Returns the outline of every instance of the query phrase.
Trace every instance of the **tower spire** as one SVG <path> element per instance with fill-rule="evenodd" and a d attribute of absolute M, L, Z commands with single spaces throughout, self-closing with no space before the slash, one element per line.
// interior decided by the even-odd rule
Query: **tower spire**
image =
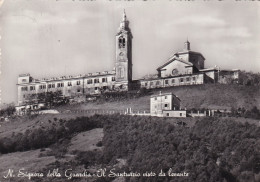
<path fill-rule="evenodd" d="M 190 41 L 189 43 L 188 38 L 187 36 L 187 40 L 184 44 L 184 49 L 185 51 L 189 51 L 190 49 Z"/>
<path fill-rule="evenodd" d="M 128 30 L 128 26 L 129 22 L 127 19 L 125 11 L 125 8 L 123 12 L 123 17 L 121 22 L 120 23 L 120 30 Z"/>
<path fill-rule="evenodd" d="M 126 21 L 127 20 L 126 15 L 125 9 L 124 8 L 123 15 L 123 21 Z"/>

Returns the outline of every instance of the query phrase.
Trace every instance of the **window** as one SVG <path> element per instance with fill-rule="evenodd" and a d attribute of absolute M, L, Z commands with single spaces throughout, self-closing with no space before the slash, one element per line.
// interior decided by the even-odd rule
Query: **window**
<path fill-rule="evenodd" d="M 180 113 L 180 116 L 182 116 L 182 113 Z"/>
<path fill-rule="evenodd" d="M 119 48 L 124 48 L 125 46 L 125 38 L 121 37 L 119 39 Z"/>
<path fill-rule="evenodd" d="M 21 87 L 21 91 L 28 91 L 28 87 Z"/>
<path fill-rule="evenodd" d="M 189 80 L 190 82 L 190 78 L 186 78 L 187 83 Z"/>
<path fill-rule="evenodd" d="M 22 79 L 22 82 L 26 82 L 26 79 Z"/>
<path fill-rule="evenodd" d="M 50 84 L 48 84 L 48 88 L 51 88 L 53 86 Z"/>
<path fill-rule="evenodd" d="M 148 86 L 148 83 L 145 83 L 145 86 Z"/>
<path fill-rule="evenodd" d="M 79 85 L 80 85 L 80 81 L 77 81 L 76 84 Z"/>
<path fill-rule="evenodd" d="M 33 91 L 31 90 L 35 90 L 35 86 L 30 86 L 30 90 Z"/>
<path fill-rule="evenodd" d="M 166 116 L 169 116 L 169 113 L 166 113 Z"/>
<path fill-rule="evenodd" d="M 46 85 L 42 85 L 42 88 L 45 89 L 46 89 Z"/>
<path fill-rule="evenodd" d="M 77 92 L 80 92 L 80 89 L 77 89 Z"/>
<path fill-rule="evenodd" d="M 165 96 L 165 99 L 167 99 L 167 96 Z"/>
<path fill-rule="evenodd" d="M 67 85 L 69 86 L 72 86 L 72 83 L 70 82 L 69 81 Z"/>
<path fill-rule="evenodd" d="M 168 80 L 165 80 L 165 84 L 168 84 Z"/>
<path fill-rule="evenodd" d="M 156 85 L 160 85 L 160 81 L 158 81 L 157 80 Z"/>
<path fill-rule="evenodd" d="M 92 78 L 91 80 L 90 78 L 88 81 L 87 79 L 87 84 L 92 84 L 93 82 Z"/>
<path fill-rule="evenodd" d="M 107 82 L 107 78 L 102 78 L 102 82 Z"/>
<path fill-rule="evenodd" d="M 193 77 L 193 81 L 197 80 L 195 79 L 197 78 Z"/>
<path fill-rule="evenodd" d="M 153 86 L 153 82 L 150 82 L 150 86 Z"/>
<path fill-rule="evenodd" d="M 112 81 L 115 81 L 115 77 L 112 77 Z"/>
<path fill-rule="evenodd" d="M 120 78 L 124 78 L 125 72 L 125 68 L 123 67 L 119 67 L 118 70 L 118 77 Z"/>
<path fill-rule="evenodd" d="M 165 104 L 165 107 L 168 107 L 168 104 Z"/>
<path fill-rule="evenodd" d="M 174 84 L 175 83 L 175 79 L 172 79 L 172 83 Z"/>
<path fill-rule="evenodd" d="M 103 86 L 103 90 L 106 90 L 107 88 L 107 86 Z"/>
<path fill-rule="evenodd" d="M 154 100 L 157 100 L 157 97 L 155 97 Z"/>
<path fill-rule="evenodd" d="M 94 78 L 94 83 L 99 83 L 99 79 L 97 77 L 95 80 Z"/>
<path fill-rule="evenodd" d="M 57 87 L 61 87 L 61 84 L 59 83 L 57 83 Z"/>
<path fill-rule="evenodd" d="M 95 87 L 95 90 L 98 90 L 98 87 Z"/>
<path fill-rule="evenodd" d="M 180 82 L 183 82 L 183 78 L 180 78 Z"/>
<path fill-rule="evenodd" d="M 55 88 L 55 84 L 52 84 L 52 88 Z"/>

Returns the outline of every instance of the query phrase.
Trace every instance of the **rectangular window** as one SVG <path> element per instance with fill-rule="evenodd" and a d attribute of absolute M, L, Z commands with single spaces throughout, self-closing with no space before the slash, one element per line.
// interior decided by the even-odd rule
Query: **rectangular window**
<path fill-rule="evenodd" d="M 80 92 L 80 89 L 77 89 L 77 92 Z"/>
<path fill-rule="evenodd" d="M 80 85 L 80 81 L 77 81 L 76 84 L 79 85 Z"/>
<path fill-rule="evenodd" d="M 165 107 L 168 107 L 168 104 L 165 104 Z"/>
<path fill-rule="evenodd" d="M 93 82 L 92 78 L 91 80 L 90 78 L 88 81 L 87 79 L 87 84 L 92 84 Z"/>
<path fill-rule="evenodd" d="M 44 86 L 41 88 L 46 89 L 46 85 L 42 85 Z"/>
<path fill-rule="evenodd" d="M 154 100 L 157 100 L 157 97 L 155 97 Z"/>
<path fill-rule="evenodd" d="M 193 77 L 193 81 L 197 80 L 195 79 L 197 78 Z"/>
<path fill-rule="evenodd" d="M 61 87 L 64 87 L 64 83 L 61 83 Z"/>
<path fill-rule="evenodd" d="M 28 91 L 28 87 L 21 87 L 21 91 Z"/>
<path fill-rule="evenodd" d="M 115 77 L 112 77 L 112 81 L 115 81 Z"/>
<path fill-rule="evenodd" d="M 153 84 L 153 82 L 150 82 L 150 86 L 154 85 Z"/>
<path fill-rule="evenodd" d="M 30 90 L 33 91 L 31 90 L 35 90 L 35 86 L 30 86 Z"/>
<path fill-rule="evenodd" d="M 57 87 L 61 87 L 60 83 L 57 83 Z"/>
<path fill-rule="evenodd" d="M 26 82 L 26 79 L 22 79 L 22 82 Z"/>
<path fill-rule="evenodd" d="M 190 78 L 186 78 L 187 83 L 189 80 L 190 82 Z"/>
<path fill-rule="evenodd" d="M 165 96 L 165 99 L 167 99 L 167 96 Z"/>
<path fill-rule="evenodd" d="M 172 79 L 172 83 L 175 83 L 175 79 Z"/>
<path fill-rule="evenodd" d="M 52 84 L 52 88 L 55 88 L 55 84 Z"/>
<path fill-rule="evenodd" d="M 40 84 L 39 89 L 43 89 L 42 84 L 41 86 Z"/>
<path fill-rule="evenodd" d="M 98 90 L 98 87 L 95 87 L 95 90 Z"/>
<path fill-rule="evenodd" d="M 51 88 L 53 86 L 50 84 L 48 84 L 48 88 Z"/>
<path fill-rule="evenodd" d="M 94 83 L 99 83 L 99 79 L 97 78 L 98 79 L 94 79 Z"/>
<path fill-rule="evenodd" d="M 168 84 L 168 80 L 165 80 L 165 84 Z"/>
<path fill-rule="evenodd" d="M 68 84 L 68 86 L 72 86 L 72 82 L 68 82 L 67 86 Z"/>
<path fill-rule="evenodd" d="M 169 113 L 166 113 L 166 116 L 169 116 Z"/>
<path fill-rule="evenodd" d="M 146 86 L 149 84 L 145 83 L 145 87 Z"/>
<path fill-rule="evenodd" d="M 180 113 L 180 116 L 182 116 L 182 113 Z"/>
<path fill-rule="evenodd" d="M 102 82 L 107 82 L 107 78 L 102 78 Z"/>
<path fill-rule="evenodd" d="M 180 82 L 183 82 L 183 78 L 180 78 Z"/>
<path fill-rule="evenodd" d="M 156 85 L 160 85 L 160 82 L 158 81 L 157 80 Z"/>

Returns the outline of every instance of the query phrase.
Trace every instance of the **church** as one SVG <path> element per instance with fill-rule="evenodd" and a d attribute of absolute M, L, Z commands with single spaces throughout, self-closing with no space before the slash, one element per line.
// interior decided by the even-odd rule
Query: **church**
<path fill-rule="evenodd" d="M 185 85 L 200 84 L 209 83 L 224 82 L 227 77 L 224 73 L 232 79 L 238 79 L 238 70 L 224 70 L 220 71 L 217 67 L 205 69 L 204 67 L 205 59 L 202 54 L 191 50 L 191 43 L 187 40 L 184 44 L 183 51 L 177 52 L 164 62 L 166 63 L 157 68 L 158 73 L 156 77 L 150 77 L 137 80 L 132 80 L 132 35 L 127 17 L 124 10 L 122 21 L 120 23 L 119 29 L 115 37 L 116 44 L 115 59 L 115 68 L 111 71 L 106 71 L 86 74 L 75 76 L 63 76 L 58 78 L 36 79 L 29 74 L 19 74 L 17 87 L 18 91 L 18 106 L 23 106 L 27 104 L 32 94 L 60 91 L 62 92 L 63 96 L 71 98 L 82 96 L 101 94 L 105 92 L 122 91 L 137 90 L 141 88 L 151 89 L 156 88 Z M 219 73 L 223 73 L 221 79 Z"/>

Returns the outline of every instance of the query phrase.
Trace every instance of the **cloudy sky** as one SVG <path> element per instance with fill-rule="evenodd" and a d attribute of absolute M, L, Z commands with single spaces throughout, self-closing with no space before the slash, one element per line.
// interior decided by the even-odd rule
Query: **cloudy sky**
<path fill-rule="evenodd" d="M 91 72 L 112 70 L 115 62 L 115 36 L 122 18 L 123 9 L 125 9 L 133 36 L 133 76 L 135 80 L 147 74 L 156 73 L 156 68 L 165 63 L 166 59 L 174 53 L 183 49 L 183 44 L 188 38 L 191 43 L 191 49 L 202 53 L 206 59 L 206 67 L 218 66 L 222 69 L 236 68 L 247 71 L 260 72 L 260 33 L 260 2 L 225 0 L 221 1 L 215 0 L 204 1 L 200 0 L 195 0 L 191 2 L 174 0 L 132 1 L 98 0 L 94 1 L 72 0 L 10 0 L 6 1 L 0 0 L 0 32 L 1 38 L 0 42 L 1 50 L 1 77 L 2 103 L 16 102 L 17 92 L 16 86 L 18 74 L 29 73 L 35 78 L 48 78 L 57 76 L 85 74 Z"/>

